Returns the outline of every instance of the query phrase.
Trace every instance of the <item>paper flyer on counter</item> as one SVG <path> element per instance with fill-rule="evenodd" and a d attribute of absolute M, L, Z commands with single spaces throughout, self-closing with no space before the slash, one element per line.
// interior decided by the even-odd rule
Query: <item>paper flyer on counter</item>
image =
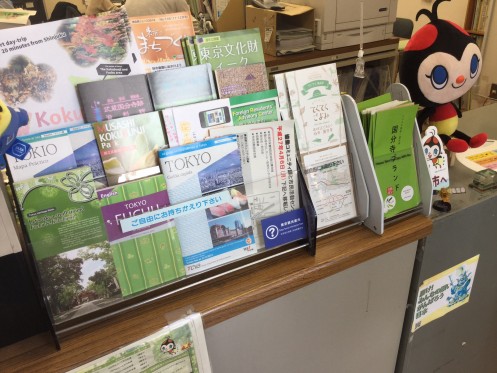
<path fill-rule="evenodd" d="M 469 302 L 470 294 L 473 287 L 479 256 L 479 254 L 469 259 L 438 274 L 424 281 L 419 288 L 416 304 L 413 323 L 411 330 L 413 333 L 423 326 L 441 317 L 463 305 Z"/>
<path fill-rule="evenodd" d="M 84 365 L 70 371 L 67 373 L 91 373 L 139 372 L 184 373 L 212 373 L 211 369 L 202 322 L 200 314 L 196 313 L 188 316 L 167 326 L 159 331 L 149 336 Z"/>

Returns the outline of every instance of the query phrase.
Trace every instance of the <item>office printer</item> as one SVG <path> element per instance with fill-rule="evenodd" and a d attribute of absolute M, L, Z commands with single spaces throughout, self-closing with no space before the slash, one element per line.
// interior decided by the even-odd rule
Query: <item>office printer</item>
<path fill-rule="evenodd" d="M 361 16 L 360 0 L 285 0 L 286 2 L 296 4 L 307 5 L 314 8 L 315 21 L 314 26 L 315 44 L 316 48 L 322 50 L 347 46 L 352 45 L 356 45 L 360 43 L 360 14 Z M 363 0 L 363 11 L 364 15 L 363 28 L 363 43 L 392 38 L 393 24 L 396 18 L 397 6 L 397 0 Z"/>

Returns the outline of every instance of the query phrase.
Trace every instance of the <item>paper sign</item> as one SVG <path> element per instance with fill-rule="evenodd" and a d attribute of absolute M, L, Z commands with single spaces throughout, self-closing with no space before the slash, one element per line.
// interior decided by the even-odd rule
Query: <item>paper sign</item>
<path fill-rule="evenodd" d="M 418 329 L 426 324 L 439 318 L 461 306 L 469 302 L 470 293 L 473 286 L 479 255 L 477 255 L 449 269 L 424 281 L 420 287 L 418 293 L 413 323 L 411 331 L 414 332 Z"/>
<path fill-rule="evenodd" d="M 286 244 L 298 240 L 307 238 L 306 219 L 304 209 L 297 209 L 295 210 L 262 220 L 262 228 L 264 235 L 265 248 L 270 248 Z"/>

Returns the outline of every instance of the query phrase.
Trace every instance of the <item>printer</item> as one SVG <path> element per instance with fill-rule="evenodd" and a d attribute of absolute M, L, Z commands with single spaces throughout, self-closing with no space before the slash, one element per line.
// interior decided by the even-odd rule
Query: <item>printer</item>
<path fill-rule="evenodd" d="M 361 1 L 357 0 L 285 0 L 286 2 L 295 4 L 306 5 L 314 8 L 314 14 L 315 18 L 314 27 L 315 44 L 316 48 L 322 50 L 360 44 L 360 31 Z M 396 18 L 397 8 L 397 0 L 363 0 L 363 41 L 364 43 L 387 39 L 393 37 L 393 24 Z"/>

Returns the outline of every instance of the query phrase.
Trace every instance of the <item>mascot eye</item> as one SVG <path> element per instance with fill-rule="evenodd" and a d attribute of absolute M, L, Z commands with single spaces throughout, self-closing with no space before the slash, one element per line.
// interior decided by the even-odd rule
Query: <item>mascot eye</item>
<path fill-rule="evenodd" d="M 432 72 L 431 76 L 428 76 L 431 80 L 433 87 L 438 90 L 443 89 L 446 85 L 448 81 L 448 73 L 445 67 L 444 67 L 440 65 L 436 65 L 432 71 Z"/>
<path fill-rule="evenodd" d="M 480 61 L 477 55 L 475 53 L 472 57 L 471 61 L 470 70 L 470 77 L 473 78 L 477 75 L 479 69 L 479 65 Z"/>
<path fill-rule="evenodd" d="M 434 156 L 438 156 L 438 149 L 439 148 L 435 147 L 433 149 L 433 154 Z"/>

